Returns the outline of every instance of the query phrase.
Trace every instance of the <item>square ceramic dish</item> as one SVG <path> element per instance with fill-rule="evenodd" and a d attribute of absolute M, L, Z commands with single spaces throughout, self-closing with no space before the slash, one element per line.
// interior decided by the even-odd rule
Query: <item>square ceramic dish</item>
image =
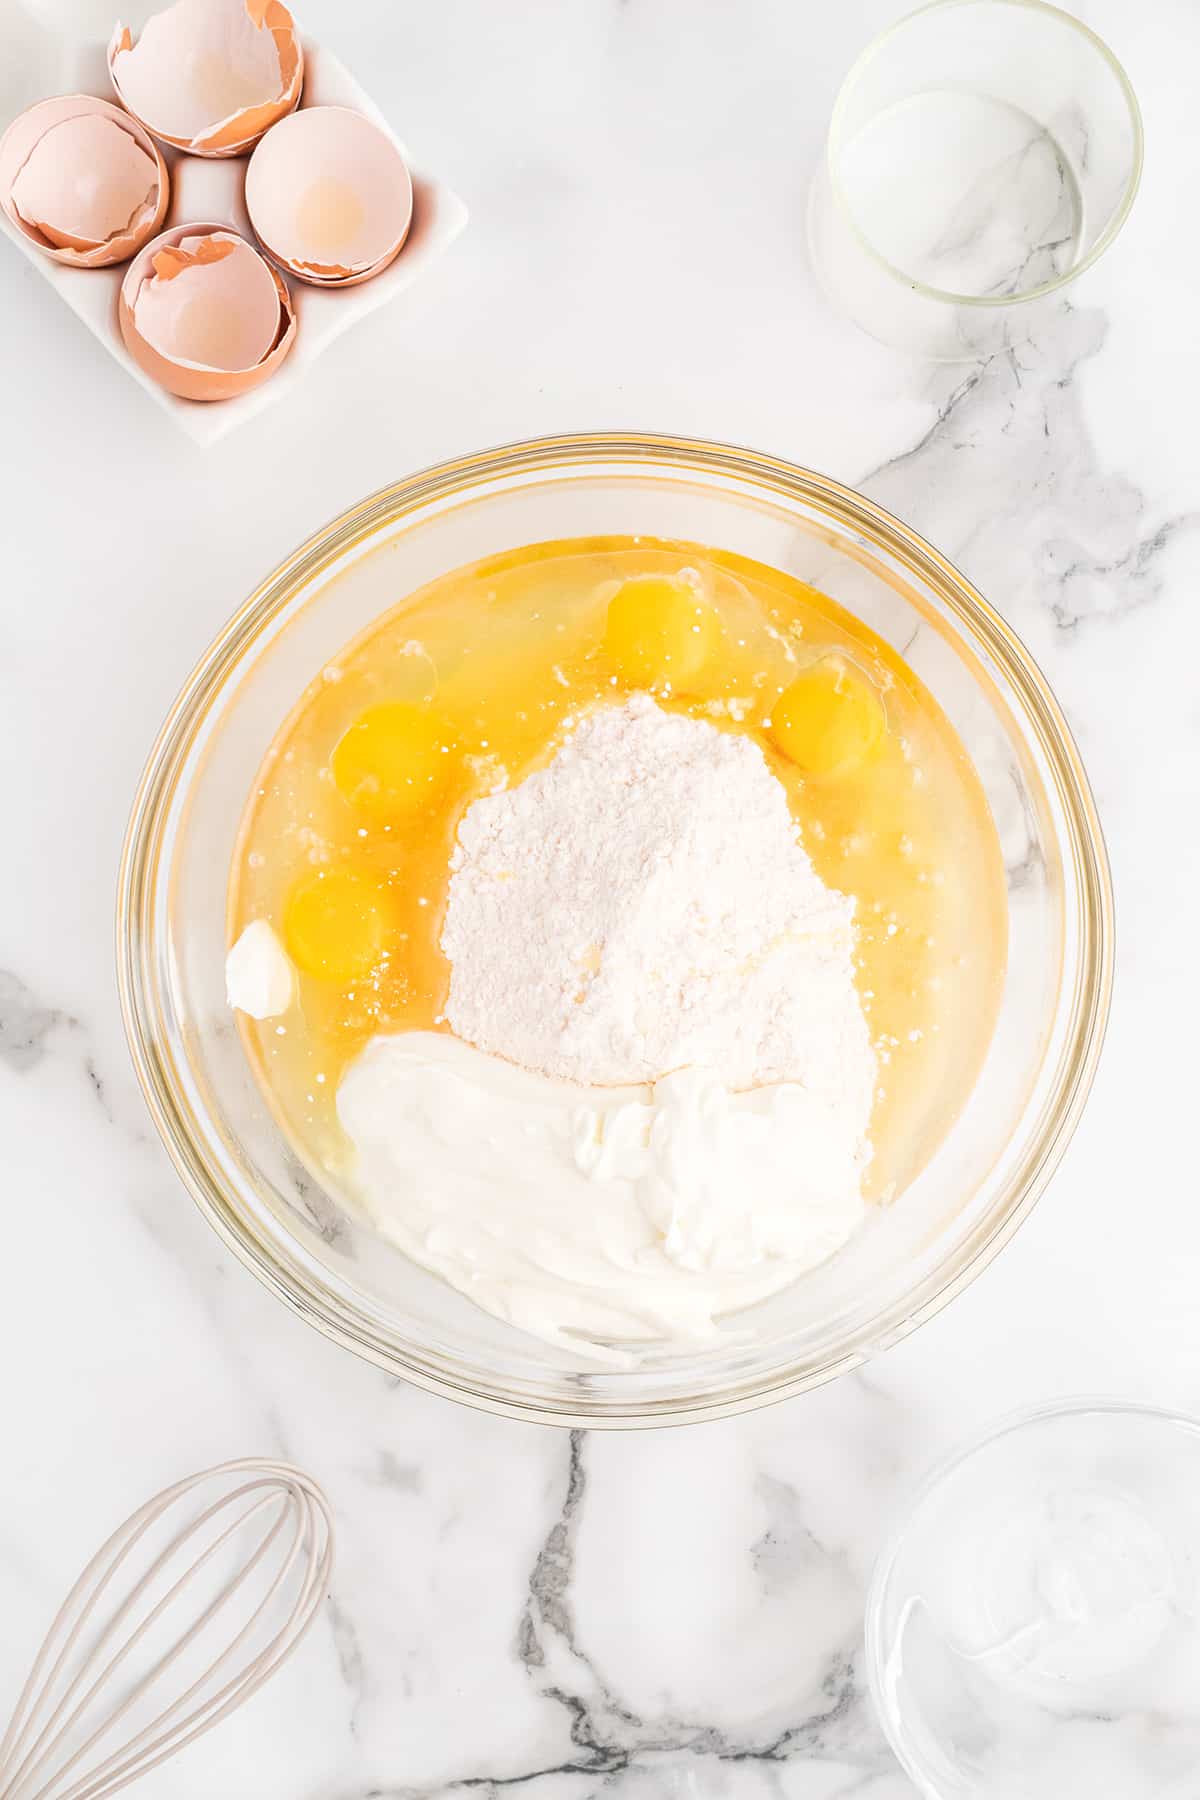
<path fill-rule="evenodd" d="M 340 105 L 364 114 L 390 135 L 409 165 L 414 187 L 413 224 L 399 255 L 377 278 L 341 291 L 327 292 L 288 278 L 298 327 L 294 346 L 276 373 L 260 387 L 230 400 L 202 404 L 165 393 L 138 368 L 125 349 L 117 324 L 117 299 L 127 263 L 111 268 L 83 270 L 66 267 L 44 256 L 0 212 L 0 229 L 74 311 L 105 349 L 197 444 L 209 445 L 289 393 L 312 363 L 345 331 L 410 288 L 464 229 L 469 214 L 460 197 L 418 165 L 379 110 L 334 54 L 304 39 L 305 77 L 300 106 Z M 186 155 L 160 144 L 171 180 L 171 197 L 164 228 L 192 220 L 222 220 L 256 243 L 243 200 L 246 157 L 209 159 Z M 32 87 L 0 120 L 0 129 L 23 107 L 53 92 L 90 92 L 112 100 L 104 46 L 93 43 L 73 49 L 64 46 L 55 90 Z"/>

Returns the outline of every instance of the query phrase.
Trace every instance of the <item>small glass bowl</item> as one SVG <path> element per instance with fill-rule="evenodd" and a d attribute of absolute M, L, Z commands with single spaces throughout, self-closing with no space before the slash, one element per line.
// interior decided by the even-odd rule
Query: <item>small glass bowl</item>
<path fill-rule="evenodd" d="M 1120 232 L 1136 197 L 1144 158 L 1140 110 L 1128 77 L 1108 46 L 1081 21 L 1044 0 L 934 0 L 876 37 L 850 69 L 836 98 L 825 150 L 809 192 L 809 244 L 814 267 L 830 298 L 874 338 L 912 353 L 948 361 L 978 359 L 1027 338 L 1043 321 L 1054 296 L 1099 259 Z"/>
<path fill-rule="evenodd" d="M 573 1426 L 658 1425 L 710 1418 L 792 1395 L 855 1366 L 929 1317 L 984 1267 L 1035 1203 L 1070 1137 L 1092 1079 L 1106 1020 L 1112 969 L 1112 901 L 1101 833 L 1083 769 L 1059 708 L 1028 654 L 993 608 L 911 530 L 851 490 L 783 461 L 726 446 L 650 435 L 600 434 L 533 441 L 463 458 L 405 480 L 363 501 L 304 544 L 241 607 L 190 676 L 154 746 L 135 798 L 120 875 L 117 935 L 121 999 L 134 1062 L 155 1121 L 183 1179 L 215 1229 L 269 1288 L 332 1338 L 415 1383 L 502 1414 Z M 1010 959 L 996 1037 L 968 1106 L 926 1170 L 832 1261 L 737 1320 L 738 1331 L 704 1348 L 650 1347 L 635 1368 L 610 1368 L 530 1339 L 490 1317 L 383 1241 L 298 1161 L 255 1080 L 224 997 L 226 884 L 242 809 L 266 748 L 308 681 L 371 620 L 438 575 L 491 554 L 543 540 L 614 534 L 675 538 L 719 546 L 794 574 L 836 599 L 901 651 L 941 704 L 971 754 L 994 813 L 1009 873 Z"/>
<path fill-rule="evenodd" d="M 875 1704 L 898 1759 L 927 1800 L 1050 1800 L 1076 1793 L 1154 1800 L 1195 1794 L 1200 1754 L 1200 1559 L 1195 1536 L 1200 1497 L 1200 1420 L 1119 1401 L 1082 1399 L 1056 1403 L 1007 1419 L 928 1477 L 877 1564 L 866 1609 L 867 1661 Z"/>

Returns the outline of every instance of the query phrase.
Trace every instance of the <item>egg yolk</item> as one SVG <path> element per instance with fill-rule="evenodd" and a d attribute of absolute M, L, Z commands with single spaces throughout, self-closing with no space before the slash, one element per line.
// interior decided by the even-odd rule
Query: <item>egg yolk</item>
<path fill-rule="evenodd" d="M 372 970 L 388 947 L 393 909 L 386 888 L 366 875 L 347 869 L 328 869 L 302 878 L 289 893 L 284 910 L 283 935 L 287 950 L 298 967 L 307 974 L 330 980 L 346 981 L 361 978 Z"/>
<path fill-rule="evenodd" d="M 428 708 L 404 702 L 378 704 L 366 710 L 345 733 L 333 751 L 331 767 L 336 785 L 352 806 L 379 823 L 414 815 L 441 796 L 448 772 L 444 727 Z"/>
<path fill-rule="evenodd" d="M 806 775 L 825 776 L 847 773 L 861 765 L 876 750 L 885 732 L 883 707 L 871 683 L 841 657 L 825 656 L 806 669 L 781 694 L 771 709 L 770 734 L 780 751 Z"/>
<path fill-rule="evenodd" d="M 687 581 L 649 574 L 625 580 L 612 599 L 606 615 L 604 642 L 606 655 L 624 681 L 635 688 L 667 685 L 678 691 L 699 673 L 713 648 L 716 629 L 712 611 L 700 601 L 693 587 Z"/>

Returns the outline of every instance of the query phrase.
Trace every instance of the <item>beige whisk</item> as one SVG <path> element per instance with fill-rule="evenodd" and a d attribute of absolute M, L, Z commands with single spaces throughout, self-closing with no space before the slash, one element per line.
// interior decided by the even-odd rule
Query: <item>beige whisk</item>
<path fill-rule="evenodd" d="M 88 1563 L 47 1633 L 0 1746 L 0 1800 L 98 1800 L 118 1792 L 224 1718 L 258 1689 L 293 1650 L 313 1621 L 329 1586 L 333 1557 L 331 1506 L 314 1480 L 286 1463 L 246 1459 L 201 1472 L 161 1492 L 126 1520 Z"/>

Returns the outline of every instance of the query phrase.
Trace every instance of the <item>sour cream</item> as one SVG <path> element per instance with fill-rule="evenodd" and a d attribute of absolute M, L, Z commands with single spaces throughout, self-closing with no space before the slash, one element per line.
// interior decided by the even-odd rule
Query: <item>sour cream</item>
<path fill-rule="evenodd" d="M 776 1292 L 841 1248 L 862 1221 L 870 1093 L 856 1107 L 838 1107 L 794 1082 L 734 1094 L 709 1071 L 686 1068 L 644 1088 L 586 1088 L 523 1070 L 445 1034 L 413 1032 L 375 1037 L 346 1071 L 337 1093 L 337 1115 L 354 1149 L 352 1181 L 358 1200 L 383 1235 L 490 1313 L 546 1341 L 584 1352 L 605 1341 L 710 1339 L 723 1316 Z"/>
<path fill-rule="evenodd" d="M 290 1009 L 295 991 L 295 972 L 287 952 L 269 922 L 259 918 L 247 925 L 227 955 L 225 968 L 226 992 L 229 1005 L 259 1020 L 276 1017 Z"/>

